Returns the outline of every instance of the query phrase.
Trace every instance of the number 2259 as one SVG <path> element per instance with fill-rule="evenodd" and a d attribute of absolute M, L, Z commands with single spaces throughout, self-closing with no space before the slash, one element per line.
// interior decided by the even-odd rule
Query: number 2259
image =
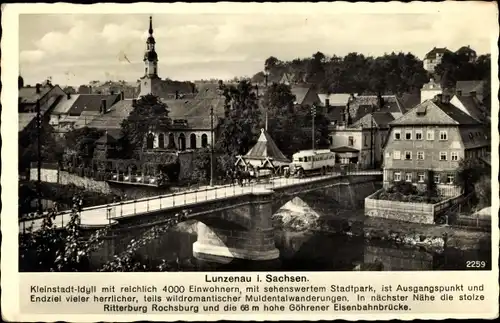
<path fill-rule="evenodd" d="M 466 261 L 466 268 L 485 268 L 486 266 L 486 262 L 484 261 Z"/>

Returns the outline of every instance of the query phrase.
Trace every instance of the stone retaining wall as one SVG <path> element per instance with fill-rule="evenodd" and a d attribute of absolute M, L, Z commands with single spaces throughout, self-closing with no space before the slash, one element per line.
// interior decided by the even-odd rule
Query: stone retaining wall
<path fill-rule="evenodd" d="M 380 200 L 374 198 L 380 191 L 379 189 L 378 191 L 365 198 L 365 215 L 369 217 L 377 217 L 408 222 L 427 224 L 434 224 L 436 216 L 443 214 L 459 200 L 463 198 L 462 196 L 458 196 L 452 197 L 434 204 L 423 203 L 405 202 L 385 200 Z"/>

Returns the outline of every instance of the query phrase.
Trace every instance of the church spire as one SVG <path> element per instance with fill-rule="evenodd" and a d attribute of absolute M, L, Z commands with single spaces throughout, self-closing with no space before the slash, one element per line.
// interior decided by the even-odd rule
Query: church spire
<path fill-rule="evenodd" d="M 152 16 L 150 16 L 149 29 L 149 35 L 152 36 L 153 34 L 152 20 Z"/>

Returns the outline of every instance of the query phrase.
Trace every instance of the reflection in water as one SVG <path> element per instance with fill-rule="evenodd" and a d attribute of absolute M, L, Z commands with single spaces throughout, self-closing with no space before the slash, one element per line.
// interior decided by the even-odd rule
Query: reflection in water
<path fill-rule="evenodd" d="M 379 242 L 375 243 L 366 241 L 362 238 L 350 237 L 343 235 L 329 234 L 314 232 L 299 233 L 295 232 L 276 231 L 276 245 L 280 252 L 280 259 L 275 261 L 258 262 L 252 261 L 234 260 L 227 264 L 221 264 L 201 261 L 193 257 L 192 245 L 196 240 L 196 233 L 173 231 L 164 236 L 161 245 L 152 246 L 155 250 L 151 253 L 170 261 L 178 261 L 178 270 L 185 271 L 351 271 L 363 264 L 381 263 L 383 266 L 365 266 L 366 270 L 381 270 L 390 271 L 407 270 L 411 271 L 420 270 L 454 270 L 465 269 L 465 259 L 486 260 L 491 269 L 490 256 L 490 252 L 468 251 L 463 251 L 447 249 L 442 253 L 434 253 L 413 248 L 399 247 L 392 244 Z"/>

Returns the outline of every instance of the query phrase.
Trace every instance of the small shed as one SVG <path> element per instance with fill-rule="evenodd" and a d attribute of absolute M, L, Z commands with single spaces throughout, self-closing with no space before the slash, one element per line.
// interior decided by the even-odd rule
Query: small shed
<path fill-rule="evenodd" d="M 261 129 L 261 134 L 256 144 L 250 149 L 246 155 L 242 156 L 237 156 L 237 160 L 234 166 L 243 168 L 246 170 L 251 167 L 257 169 L 271 169 L 275 170 L 290 163 L 290 162 L 280 150 L 274 141 L 264 129 Z"/>

